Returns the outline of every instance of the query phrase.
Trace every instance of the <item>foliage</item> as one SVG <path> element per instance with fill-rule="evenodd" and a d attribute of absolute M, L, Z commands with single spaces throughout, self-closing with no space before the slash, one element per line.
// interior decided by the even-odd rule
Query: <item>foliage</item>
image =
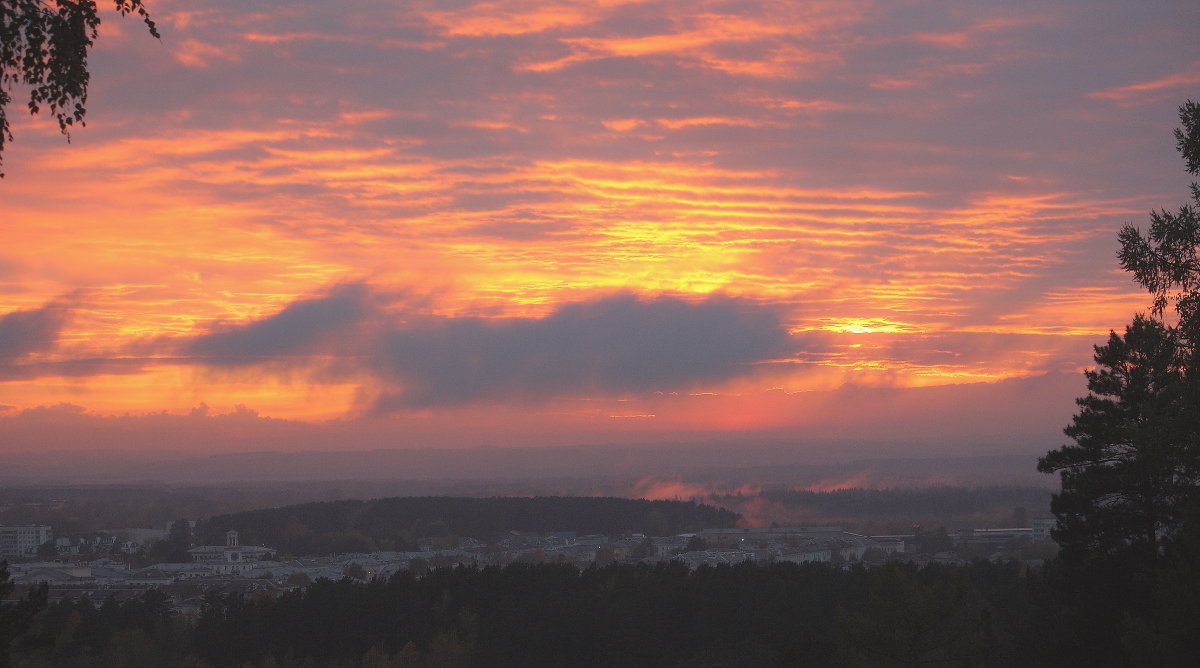
<path fill-rule="evenodd" d="M 1050 492 L 1046 488 L 1027 486 L 992 486 L 974 487 L 930 486 L 926 487 L 875 489 L 853 488 L 823 492 L 787 489 L 765 490 L 761 493 L 762 498 L 786 508 L 789 515 L 802 517 L 803 521 L 815 524 L 839 524 L 852 531 L 868 533 L 907 533 L 913 523 L 925 526 L 1029 526 L 1023 523 L 1013 525 L 1014 508 L 1026 508 L 1026 518 L 1043 516 L 1049 512 Z M 726 500 L 718 495 L 713 501 L 720 503 Z"/>
<path fill-rule="evenodd" d="M 988 656 L 981 597 L 971 585 L 964 570 L 945 569 L 932 578 L 920 578 L 924 574 L 899 563 L 890 563 L 871 573 L 865 606 L 854 610 L 840 609 L 852 665 L 872 666 L 883 665 L 983 665 Z"/>
<path fill-rule="evenodd" d="M 162 527 L 181 516 L 195 518 L 333 499 L 393 497 L 414 486 L 410 483 L 340 482 L 170 487 L 154 485 L 118 485 L 8 486 L 0 490 L 0 524 L 49 524 L 58 536 L 67 536 L 126 527 Z M 1014 507 L 1023 506 L 1031 519 L 1049 514 L 1050 491 L 1043 487 L 1023 486 L 937 487 L 883 489 L 848 489 L 826 492 L 766 488 L 757 496 L 714 495 L 707 502 L 736 511 L 741 507 L 752 508 L 755 498 L 770 500 L 772 509 L 783 506 L 789 522 L 817 525 L 838 525 L 859 533 L 907 533 L 914 522 L 927 526 L 1011 526 Z M 673 528 L 665 515 L 654 509 L 648 511 L 644 521 L 646 535 L 669 535 Z M 505 491 L 504 496 L 529 496 L 518 488 L 516 492 Z M 432 491 L 443 493 L 443 487 L 429 486 Z M 292 531 L 304 532 L 306 528 L 296 525 Z M 480 495 L 470 487 L 469 497 Z"/>
<path fill-rule="evenodd" d="M 440 568 L 421 575 L 405 570 L 386 580 L 323 579 L 276 597 L 208 593 L 197 618 L 174 615 L 165 596 L 154 589 L 125 602 L 66 601 L 29 610 L 12 644 L 12 666 L 346 666 L 608 666 L 613 665 L 712 666 L 871 665 L 1084 666 L 1121 664 L 1110 643 L 1094 643 L 1093 620 L 1075 608 L 1055 563 L 1040 571 L 1029 571 L 1019 564 L 978 562 L 963 566 L 888 563 L 876 568 L 786 563 L 689 568 L 679 562 L 618 564 L 581 570 L 562 564 L 513 563 L 507 566 Z M 1134 625 L 1110 639 L 1137 649 L 1154 665 L 1185 665 L 1198 647 L 1194 632 L 1200 579 L 1191 563 L 1178 560 L 1172 580 L 1162 582 L 1178 603 L 1173 626 Z M 1176 545 L 1188 560 L 1200 557 L 1200 535 Z"/>
<path fill-rule="evenodd" d="M 1195 585 L 1193 543 L 1200 504 L 1200 300 L 1200 229 L 1193 206 L 1185 204 L 1178 213 L 1152 212 L 1150 230 L 1145 234 L 1128 224 L 1120 231 L 1119 261 L 1152 296 L 1151 316 L 1137 315 L 1122 336 L 1112 332 L 1106 345 L 1095 347 L 1096 369 L 1087 371 L 1089 395 L 1076 400 L 1081 409 L 1064 432 L 1075 442 L 1050 452 L 1039 461 L 1039 471 L 1061 474 L 1062 491 L 1053 498 L 1052 509 L 1059 521 L 1053 536 L 1061 546 L 1062 583 L 1069 595 L 1070 609 L 1084 635 L 1080 641 L 1112 656 L 1148 657 L 1148 647 L 1158 647 L 1162 665 L 1170 665 L 1171 647 L 1187 646 L 1187 634 L 1180 635 L 1177 616 L 1184 615 L 1184 627 L 1196 628 L 1197 608 L 1171 593 Z M 1200 105 L 1190 101 L 1179 109 L 1183 127 L 1175 133 L 1189 173 L 1200 173 Z M 1166 323 L 1165 310 L 1174 303 L 1175 324 Z M 1200 206 L 1200 185 L 1191 184 L 1192 199 Z"/>
<path fill-rule="evenodd" d="M 375 549 L 415 549 L 414 540 L 429 537 L 464 536 L 490 540 L 512 531 L 538 533 L 573 531 L 583 534 L 652 533 L 651 529 L 666 529 L 666 533 L 693 531 L 706 527 L 733 527 L 739 516 L 729 511 L 690 502 L 587 497 L 477 498 L 433 497 L 397 497 L 367 501 L 341 501 L 304 504 L 211 517 L 204 525 L 206 543 L 222 540 L 227 529 L 238 529 L 245 544 L 265 544 L 292 555 L 371 551 Z"/>
<path fill-rule="evenodd" d="M 188 550 L 196 544 L 193 534 L 192 523 L 184 518 L 175 520 L 170 525 L 170 531 L 165 539 L 154 542 L 147 551 L 145 557 L 146 564 L 163 563 L 181 563 L 191 561 L 191 557 Z M 201 530 L 203 526 L 202 522 L 197 522 L 197 530 Z M 219 544 L 224 544 L 224 537 Z"/>
<path fill-rule="evenodd" d="M 953 540 L 943 526 L 931 531 L 923 529 L 919 527 L 915 531 L 913 540 L 917 553 L 930 555 L 952 550 L 954 546 Z"/>
<path fill-rule="evenodd" d="M 188 640 L 185 629 L 171 610 L 168 596 L 156 590 L 149 590 L 139 597 L 119 603 L 111 597 L 98 606 L 87 599 L 60 602 L 46 607 L 38 616 L 13 653 L 12 666 L 80 665 L 84 666 L 179 665 L 183 662 L 184 648 Z"/>
<path fill-rule="evenodd" d="M 192 487 L 188 488 L 140 485 L 5 485 L 0 491 L 0 524 L 47 524 L 54 528 L 56 535 L 73 535 L 123 527 L 163 527 L 180 517 L 197 517 L 284 504 L 311 498 L 299 497 L 299 491 L 269 487 L 249 488 L 232 486 Z"/>
<path fill-rule="evenodd" d="M 648 558 L 654 553 L 655 549 L 653 541 L 650 536 L 646 536 L 641 542 L 630 550 L 628 555 L 631 560 L 640 560 Z"/>
<path fill-rule="evenodd" d="M 39 560 L 48 561 L 55 559 L 58 555 L 57 544 L 55 540 L 51 539 L 44 542 L 37 548 L 36 555 Z"/>
<path fill-rule="evenodd" d="M 14 603 L 5 601 L 15 589 L 10 580 L 7 561 L 0 561 L 0 668 L 7 668 L 10 664 L 10 651 L 21 647 L 26 633 L 40 610 L 46 606 L 47 588 L 44 584 L 34 588 Z"/>
<path fill-rule="evenodd" d="M 14 665 L 395 666 L 494 665 L 602 666 L 621 665 L 704 666 L 877 665 L 1039 665 L 1056 661 L 1051 640 L 1058 630 L 1043 623 L 1058 613 L 1044 581 L 1013 566 L 981 562 L 968 567 L 888 565 L 881 568 L 844 570 L 819 564 L 738 565 L 690 569 L 677 562 L 657 564 L 615 565 L 578 570 L 568 565 L 515 563 L 504 567 L 438 569 L 421 578 L 404 571 L 385 581 L 323 580 L 275 598 L 209 594 L 194 623 L 171 614 L 162 594 L 150 591 L 141 599 L 95 605 L 86 600 L 54 604 L 40 614 L 27 641 L 14 655 Z"/>
<path fill-rule="evenodd" d="M 1164 210 L 1151 213 L 1151 225 L 1146 233 L 1131 225 L 1125 225 L 1118 236 L 1122 246 L 1118 256 L 1122 266 L 1153 296 L 1152 311 L 1161 316 L 1169 304 L 1174 303 L 1179 320 L 1178 324 L 1185 337 L 1184 343 L 1196 354 L 1200 338 L 1200 226 L 1196 208 L 1191 204 L 1185 204 L 1174 214 Z M 1189 100 L 1178 109 L 1183 127 L 1175 131 L 1178 149 L 1183 156 L 1188 174 L 1200 175 L 1200 104 Z M 1200 184 L 1193 182 L 1190 186 L 1192 201 L 1200 207 Z"/>
<path fill-rule="evenodd" d="M 12 86 L 19 84 L 30 87 L 28 109 L 35 115 L 45 106 L 55 118 L 64 135 L 75 125 L 83 125 L 86 112 L 87 90 L 90 78 L 87 60 L 89 50 L 97 36 L 100 20 L 95 0 L 0 0 L 0 154 L 12 136 L 5 110 L 12 97 Z M 160 36 L 141 0 L 114 0 L 115 9 L 122 15 L 133 13 L 141 17 L 152 37 Z"/>
<path fill-rule="evenodd" d="M 1100 368 L 1086 372 L 1090 394 L 1077 400 L 1081 409 L 1065 432 L 1076 443 L 1048 453 L 1040 462 L 1041 471 L 1060 472 L 1063 489 L 1051 505 L 1060 523 L 1053 534 L 1063 549 L 1063 558 L 1073 562 L 1132 554 L 1136 563 L 1150 567 L 1179 529 L 1183 502 L 1195 491 L 1196 479 L 1188 474 L 1191 454 L 1186 446 L 1187 431 L 1194 420 L 1180 404 L 1186 398 L 1181 390 L 1184 368 L 1176 341 L 1176 331 L 1152 319 L 1138 316 L 1121 337 L 1113 333 L 1105 346 L 1097 346 L 1095 358 Z"/>

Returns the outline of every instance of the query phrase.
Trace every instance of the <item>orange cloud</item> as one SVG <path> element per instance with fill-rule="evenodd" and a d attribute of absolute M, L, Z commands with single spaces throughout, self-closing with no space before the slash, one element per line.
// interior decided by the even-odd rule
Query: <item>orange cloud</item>
<path fill-rule="evenodd" d="M 478 2 L 457 10 L 425 9 L 419 10 L 424 18 L 440 28 L 443 33 L 450 36 L 515 36 L 568 27 L 578 27 L 592 23 L 609 11 L 624 4 L 632 4 L 624 2 L 557 2 L 553 3 L 519 0 L 514 2 Z"/>
<path fill-rule="evenodd" d="M 312 352 L 301 371 L 284 364 L 215 369 L 182 363 L 161 346 L 206 335 L 214 323 L 247 328 L 330 286 L 354 281 L 397 296 L 386 317 L 460 319 L 501 327 L 616 293 L 695 303 L 719 294 L 770 305 L 783 331 L 821 341 L 819 349 L 772 351 L 734 376 L 697 381 L 687 398 L 648 396 L 616 384 L 523 401 L 522 409 L 599 433 L 745 432 L 803 427 L 830 415 L 854 419 L 832 402 L 800 399 L 850 389 L 958 388 L 1041 378 L 1088 363 L 1088 339 L 1122 323 L 1146 301 L 1110 261 L 1115 227 L 1160 205 L 1170 179 L 1152 169 L 1114 170 L 1108 166 L 1163 162 L 1140 149 L 1142 128 L 1171 121 L 1121 104 L 1172 97 L 1200 79 L 1144 60 L 1130 61 L 1120 87 L 1102 67 L 1084 74 L 1094 98 L 1119 103 L 1078 110 L 1079 93 L 1042 77 L 1054 63 L 1098 62 L 1090 45 L 1043 41 L 1042 18 L 999 19 L 987 9 L 934 12 L 914 22 L 864 2 L 548 2 L 496 1 L 333 10 L 298 5 L 257 12 L 168 1 L 162 11 L 170 57 L 154 59 L 133 30 L 106 32 L 89 126 L 65 144 L 52 124 L 17 116 L 0 210 L 0 316 L 39 309 L 65 293 L 86 292 L 48 348 L 21 353 L 24 378 L 0 383 L 0 404 L 20 409 L 72 400 L 103 414 L 246 404 L 267 414 L 312 419 L 354 415 L 379 388 L 378 376 L 346 372 L 349 356 Z M 479 409 L 454 415 L 486 437 L 489 419 L 515 430 L 532 419 Z M 454 428 L 443 405 L 425 423 Z M 1095 141 L 1118 126 L 1130 130 L 1120 141 Z"/>
<path fill-rule="evenodd" d="M 755 119 L 728 117 L 691 117 L 689 118 L 668 119 L 664 118 L 655 119 L 656 124 L 675 130 L 692 127 L 718 125 L 754 127 L 761 127 L 769 123 Z"/>
<path fill-rule="evenodd" d="M 199 68 L 205 68 L 218 61 L 235 62 L 240 60 L 240 55 L 225 48 L 192 39 L 188 39 L 180 43 L 174 54 L 175 58 L 182 64 L 188 67 Z"/>
<path fill-rule="evenodd" d="M 1122 105 L 1140 105 L 1167 98 L 1174 99 L 1182 94 L 1178 89 L 1191 89 L 1200 83 L 1200 62 L 1193 62 L 1189 70 L 1149 81 L 1096 91 L 1088 94 L 1089 98 L 1106 100 Z"/>

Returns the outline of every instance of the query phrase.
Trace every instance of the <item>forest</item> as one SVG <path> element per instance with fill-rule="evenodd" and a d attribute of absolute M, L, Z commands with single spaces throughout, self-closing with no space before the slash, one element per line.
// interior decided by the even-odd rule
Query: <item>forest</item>
<path fill-rule="evenodd" d="M 1016 563 L 980 562 L 964 567 L 931 565 L 922 569 L 896 562 L 874 569 L 840 569 L 826 564 L 704 567 L 691 571 L 679 562 L 595 567 L 581 571 L 571 566 L 516 563 L 503 567 L 438 569 L 421 578 L 404 571 L 385 581 L 323 580 L 276 598 L 209 595 L 195 620 L 173 615 L 164 596 L 155 592 L 125 603 L 64 602 L 50 606 L 13 645 L 11 666 L 177 665 L 198 667 L 339 666 L 351 667 L 486 666 L 887 666 L 892 665 L 1083 666 L 1110 665 L 1124 643 L 1143 647 L 1149 665 L 1184 665 L 1200 648 L 1187 616 L 1164 616 L 1156 634 L 1140 627 L 1087 643 L 1112 609 L 1098 610 L 1074 606 L 1068 584 L 1054 567 L 1032 573 Z"/>
<path fill-rule="evenodd" d="M 61 603 L 51 606 L 13 647 L 12 666 L 68 666 L 121 665 L 122 657 L 152 657 L 162 665 L 223 666 L 599 666 L 628 665 L 703 666 L 868 665 L 1087 665 L 1061 622 L 1064 607 L 1048 574 L 1030 574 L 1017 565 L 980 562 L 964 568 L 930 566 L 922 570 L 898 563 L 875 569 L 842 570 L 825 565 L 720 566 L 694 570 L 675 562 L 576 570 L 573 566 L 516 564 L 503 567 L 440 569 L 420 578 L 403 572 L 384 582 L 322 581 L 274 599 L 210 595 L 194 622 L 173 615 L 164 597 L 153 594 L 124 604 Z"/>

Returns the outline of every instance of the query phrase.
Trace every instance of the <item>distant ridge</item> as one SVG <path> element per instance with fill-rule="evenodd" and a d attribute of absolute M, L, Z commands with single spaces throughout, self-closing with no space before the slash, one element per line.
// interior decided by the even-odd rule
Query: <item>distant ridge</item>
<path fill-rule="evenodd" d="M 560 532 L 613 535 L 632 533 L 668 535 L 705 528 L 735 526 L 740 516 L 730 511 L 706 505 L 680 501 L 654 501 L 598 497 L 467 498 L 455 497 L 396 497 L 365 501 L 353 500 L 311 503 L 213 516 L 200 529 L 205 542 L 218 545 L 227 530 L 237 529 L 244 544 L 263 544 L 293 555 L 416 549 L 415 540 L 427 537 L 454 536 L 490 540 L 512 531 L 542 534 Z"/>

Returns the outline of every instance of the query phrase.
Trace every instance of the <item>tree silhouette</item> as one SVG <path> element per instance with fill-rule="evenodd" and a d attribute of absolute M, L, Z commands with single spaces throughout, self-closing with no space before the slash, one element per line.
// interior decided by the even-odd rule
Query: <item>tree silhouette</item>
<path fill-rule="evenodd" d="M 45 106 L 54 117 L 65 135 L 75 125 L 84 125 L 89 79 L 87 56 L 97 35 L 100 19 L 95 0 L 0 0 L 0 166 L 5 145 L 12 137 L 6 111 L 14 85 L 19 84 L 30 87 L 28 106 L 31 114 L 37 114 Z M 159 34 L 141 0 L 114 0 L 115 9 L 123 16 L 132 13 L 141 17 L 151 35 L 158 38 Z"/>
<path fill-rule="evenodd" d="M 10 652 L 17 641 L 31 626 L 35 617 L 47 604 L 47 587 L 44 583 L 32 589 L 14 604 L 10 605 L 0 604 L 0 668 L 7 668 L 10 664 Z M 0 561 L 0 599 L 7 597 L 14 589 L 10 579 L 6 561 Z"/>
<path fill-rule="evenodd" d="M 1151 213 L 1151 227 L 1146 233 L 1128 224 L 1120 231 L 1119 261 L 1153 296 L 1152 317 L 1138 315 L 1122 337 L 1112 333 L 1107 345 L 1096 347 L 1097 370 L 1087 372 L 1089 395 L 1076 401 L 1083 408 L 1065 432 L 1076 442 L 1051 452 L 1039 461 L 1039 470 L 1062 474 L 1063 492 L 1055 497 L 1052 507 L 1060 522 L 1055 534 L 1067 561 L 1134 551 L 1143 566 L 1152 566 L 1179 532 L 1188 506 L 1200 500 L 1200 318 L 1200 222 L 1192 205 L 1184 204 L 1175 215 L 1163 210 Z M 1183 127 L 1174 132 L 1189 173 L 1200 174 L 1200 105 L 1188 100 L 1179 110 Z M 1175 305 L 1175 325 L 1165 321 L 1165 312 L 1169 304 Z M 1200 206 L 1200 185 L 1192 183 L 1191 198 Z"/>
<path fill-rule="evenodd" d="M 1186 436 L 1188 411 L 1181 407 L 1183 371 L 1175 330 L 1147 317 L 1138 316 L 1122 335 L 1111 334 L 1107 345 L 1096 347 L 1095 360 L 1100 367 L 1086 372 L 1090 394 L 1077 400 L 1081 410 L 1064 432 L 1076 442 L 1049 453 L 1038 462 L 1042 472 L 1060 472 L 1063 490 L 1051 502 L 1059 524 L 1052 533 L 1061 546 L 1063 559 L 1073 563 L 1112 557 L 1130 557 L 1137 568 L 1152 568 L 1163 548 L 1178 527 L 1183 501 L 1194 489 L 1194 481 L 1182 474 L 1188 469 Z"/>
<path fill-rule="evenodd" d="M 1153 212 L 1147 233 L 1127 223 L 1120 232 L 1119 263 L 1153 296 L 1150 315 L 1137 315 L 1122 336 L 1112 332 L 1106 345 L 1095 347 L 1096 369 L 1087 371 L 1089 395 L 1076 400 L 1081 409 L 1064 432 L 1075 442 L 1050 452 L 1038 461 L 1041 472 L 1061 474 L 1062 489 L 1051 501 L 1059 525 L 1051 533 L 1062 548 L 1060 555 L 1065 583 L 1074 601 L 1081 643 L 1093 648 L 1096 657 L 1131 652 L 1146 655 L 1139 647 L 1183 646 L 1167 622 L 1185 608 L 1163 593 L 1194 586 L 1194 539 L 1200 508 L 1200 222 L 1192 204 L 1184 204 L 1175 215 L 1164 210 Z M 1200 106 L 1190 100 L 1178 109 L 1183 127 L 1174 133 L 1189 174 L 1200 174 Z M 1200 185 L 1192 183 L 1191 198 L 1200 206 Z"/>
<path fill-rule="evenodd" d="M 1164 210 L 1151 213 L 1151 224 L 1146 233 L 1127 223 L 1118 235 L 1122 246 L 1118 256 L 1123 268 L 1133 273 L 1135 278 L 1153 297 L 1152 308 L 1155 315 L 1162 316 L 1168 305 L 1174 303 L 1180 330 L 1185 337 L 1179 342 L 1194 356 L 1190 361 L 1195 365 L 1200 347 L 1200 220 L 1195 207 L 1200 205 L 1200 184 L 1193 182 L 1190 187 L 1193 204 L 1183 204 L 1175 214 Z M 1192 175 L 1200 174 L 1200 104 L 1190 100 L 1179 108 L 1182 127 L 1175 130 L 1177 148 L 1184 159 L 1187 172 Z"/>

